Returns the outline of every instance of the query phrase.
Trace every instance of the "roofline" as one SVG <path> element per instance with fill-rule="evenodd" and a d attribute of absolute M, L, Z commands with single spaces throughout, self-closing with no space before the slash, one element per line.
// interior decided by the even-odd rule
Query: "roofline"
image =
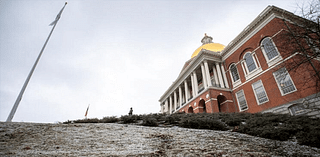
<path fill-rule="evenodd" d="M 257 28 L 259 24 L 263 23 L 266 20 L 268 20 L 268 18 L 280 17 L 284 18 L 284 14 L 286 15 L 302 18 L 290 12 L 283 9 L 279 8 L 275 6 L 268 6 L 246 27 L 244 29 L 239 35 L 235 38 L 222 50 L 221 54 L 224 59 L 228 57 L 231 50 L 235 48 L 235 47 L 239 47 L 238 44 L 242 45 L 241 42 L 243 40 L 251 33 L 248 32 L 252 32 L 254 28 Z M 276 16 L 274 15 L 278 15 L 279 16 Z M 273 17 L 270 17 L 271 16 Z"/>

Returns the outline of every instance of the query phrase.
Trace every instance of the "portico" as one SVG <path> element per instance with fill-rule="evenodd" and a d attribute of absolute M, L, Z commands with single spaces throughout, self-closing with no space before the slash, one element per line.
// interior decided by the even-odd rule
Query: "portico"
<path fill-rule="evenodd" d="M 219 53 L 222 49 L 219 51 L 215 51 L 209 50 L 202 48 L 197 52 L 198 54 L 186 62 L 179 76 L 175 81 L 162 96 L 159 101 L 161 102 L 161 112 L 164 113 L 187 112 L 187 114 L 191 106 L 196 113 L 196 109 L 201 109 L 197 112 L 213 112 L 202 110 L 206 109 L 205 104 L 207 100 L 214 100 L 208 93 L 209 90 L 213 90 L 230 91 L 227 77 L 226 77 L 224 65 L 222 61 Z M 203 46 L 209 44 L 214 44 L 211 46 L 215 47 L 214 43 L 212 43 L 212 38 L 206 35 L 203 40 Z M 202 103 L 200 106 L 189 103 L 193 102 L 200 97 Z M 187 107 L 189 109 L 184 109 Z"/>

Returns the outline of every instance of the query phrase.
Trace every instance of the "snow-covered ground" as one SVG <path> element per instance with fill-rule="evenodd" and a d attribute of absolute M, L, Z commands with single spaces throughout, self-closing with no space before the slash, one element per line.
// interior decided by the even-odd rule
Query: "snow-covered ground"
<path fill-rule="evenodd" d="M 302 146 L 293 141 L 276 141 L 277 147 L 273 140 L 266 139 L 233 132 L 225 131 L 201 130 L 176 127 L 167 128 L 155 127 L 147 127 L 134 125 L 114 124 L 103 123 L 93 124 L 52 124 L 30 123 L 10 123 L 0 122 L 0 156 L 182 156 L 276 156 L 297 156 L 301 155 L 312 156 L 320 156 L 320 149 L 306 146 Z"/>

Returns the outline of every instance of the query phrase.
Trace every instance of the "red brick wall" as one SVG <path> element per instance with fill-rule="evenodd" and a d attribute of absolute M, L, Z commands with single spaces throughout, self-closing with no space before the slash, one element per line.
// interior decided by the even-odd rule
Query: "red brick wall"
<path fill-rule="evenodd" d="M 299 55 L 298 55 L 290 59 L 279 66 L 264 73 L 258 77 L 250 81 L 236 89 L 232 93 L 234 97 L 237 110 L 239 110 L 238 104 L 235 93 L 240 90 L 244 91 L 245 96 L 248 106 L 248 110 L 244 111 L 253 113 L 258 112 L 284 104 L 313 94 L 317 93 L 316 84 L 316 80 L 313 75 L 314 75 L 310 64 L 303 65 L 295 70 L 289 71 L 291 77 L 298 91 L 282 96 L 274 77 L 273 72 L 282 67 L 287 67 L 299 59 Z M 266 37 L 271 37 L 282 29 L 286 29 L 286 27 L 281 19 L 275 18 L 264 27 L 245 43 L 237 50 L 225 60 L 227 70 L 232 63 L 238 63 L 242 59 L 245 52 L 250 51 L 259 47 L 261 40 Z M 273 40 L 277 47 L 283 59 L 291 55 L 293 47 L 288 47 L 288 44 L 286 42 L 284 33 L 286 33 L 285 31 L 281 31 L 281 33 L 274 37 Z M 259 80 L 261 80 L 266 91 L 269 101 L 263 104 L 259 105 L 258 104 L 251 84 Z M 261 48 L 259 48 L 255 51 L 263 72 L 269 68 Z M 241 81 L 243 84 L 246 80 L 241 64 L 237 64 L 237 67 Z M 318 61 L 314 61 L 316 65 L 320 67 Z M 231 80 L 230 75 L 228 71 L 227 76 Z"/>

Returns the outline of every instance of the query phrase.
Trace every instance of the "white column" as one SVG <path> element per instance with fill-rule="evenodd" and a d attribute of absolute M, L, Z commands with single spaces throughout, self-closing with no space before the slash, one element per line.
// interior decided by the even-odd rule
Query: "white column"
<path fill-rule="evenodd" d="M 214 83 L 217 84 L 215 85 L 220 84 L 217 76 L 217 72 L 214 64 L 213 68 L 214 78 Z"/>
<path fill-rule="evenodd" d="M 177 106 L 177 95 L 175 90 L 174 92 L 174 112 L 176 110 Z"/>
<path fill-rule="evenodd" d="M 160 105 L 161 109 L 161 113 L 163 113 L 164 102 L 163 101 Z"/>
<path fill-rule="evenodd" d="M 219 63 L 216 63 L 216 66 L 219 80 L 221 87 L 221 88 L 225 88 L 223 81 L 223 80 L 220 67 Z"/>
<path fill-rule="evenodd" d="M 188 102 L 189 94 L 188 86 L 187 81 L 187 80 L 184 81 L 185 91 L 185 102 Z"/>
<path fill-rule="evenodd" d="M 168 104 L 169 106 L 168 102 L 168 100 L 169 102 L 168 97 L 165 102 L 165 111 L 169 111 L 169 107 Z"/>
<path fill-rule="evenodd" d="M 170 113 L 168 114 L 172 114 L 172 95 L 170 95 L 169 100 L 169 111 Z"/>
<path fill-rule="evenodd" d="M 222 77 L 223 76 L 226 88 L 230 88 L 229 87 L 227 79 L 224 68 L 223 63 L 221 66 L 222 73 Z"/>
<path fill-rule="evenodd" d="M 192 72 L 190 76 L 191 78 L 192 92 L 192 96 L 195 97 L 195 90 L 194 79 L 193 74 Z"/>
<path fill-rule="evenodd" d="M 208 64 L 206 60 L 205 59 L 204 64 L 206 77 L 208 86 L 212 86 L 210 75 L 209 70 Z"/>
<path fill-rule="evenodd" d="M 179 87 L 179 105 L 181 108 L 182 104 L 182 93 L 181 84 Z"/>
<path fill-rule="evenodd" d="M 206 90 L 207 87 L 207 80 L 205 70 L 203 63 L 201 63 L 201 69 L 202 75 L 203 85 Z"/>
<path fill-rule="evenodd" d="M 194 96 L 198 95 L 198 83 L 197 78 L 196 71 L 193 72 L 194 78 L 195 91 L 195 95 Z"/>

